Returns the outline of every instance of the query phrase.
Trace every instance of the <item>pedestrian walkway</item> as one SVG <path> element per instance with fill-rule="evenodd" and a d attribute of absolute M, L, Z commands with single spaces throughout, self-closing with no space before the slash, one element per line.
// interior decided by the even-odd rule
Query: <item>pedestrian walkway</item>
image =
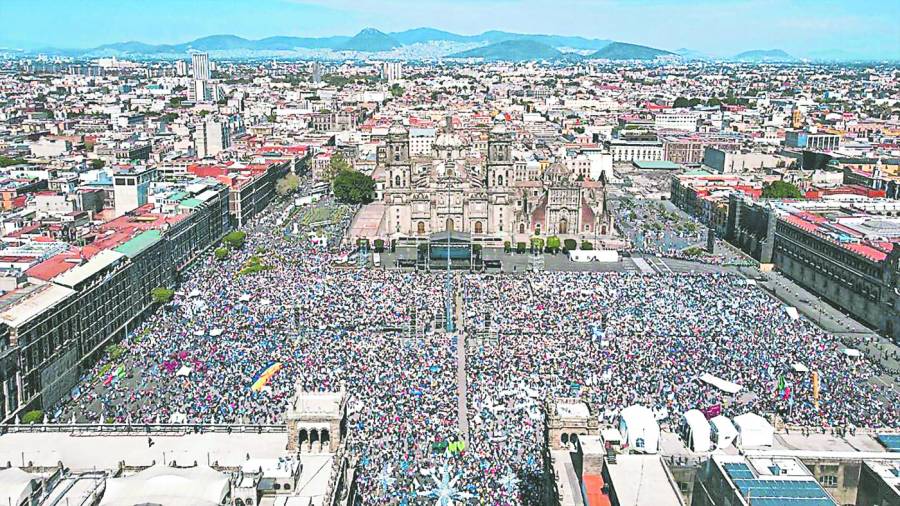
<path fill-rule="evenodd" d="M 464 440 L 468 441 L 467 387 L 466 364 L 466 326 L 463 317 L 463 310 L 464 304 L 461 292 L 457 291 L 456 298 L 457 345 L 457 376 L 458 398 L 458 422 L 459 430 Z"/>

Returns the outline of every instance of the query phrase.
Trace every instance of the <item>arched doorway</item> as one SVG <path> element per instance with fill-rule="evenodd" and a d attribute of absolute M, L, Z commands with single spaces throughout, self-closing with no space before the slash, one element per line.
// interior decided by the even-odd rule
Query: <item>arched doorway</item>
<path fill-rule="evenodd" d="M 319 431 L 314 429 L 310 431 L 310 442 L 312 448 L 315 445 L 320 442 Z"/>
<path fill-rule="evenodd" d="M 474 225 L 474 233 L 478 234 L 482 234 L 483 232 L 483 226 L 481 221 L 476 221 Z"/>
<path fill-rule="evenodd" d="M 417 223 L 417 232 L 420 236 L 421 235 L 425 234 L 425 223 L 421 221 Z"/>
<path fill-rule="evenodd" d="M 567 219 L 563 218 L 559 220 L 558 227 L 558 233 L 561 234 L 567 234 L 568 230 L 568 223 Z"/>
<path fill-rule="evenodd" d="M 524 234 L 525 232 L 525 226 L 524 224 L 520 224 L 519 227 L 519 234 Z"/>
<path fill-rule="evenodd" d="M 320 437 L 323 449 L 327 450 L 329 448 L 330 442 L 330 435 L 328 430 L 326 429 L 322 429 Z"/>
<path fill-rule="evenodd" d="M 451 232 L 454 231 L 454 222 L 452 218 L 448 218 L 445 223 L 445 231 Z"/>
<path fill-rule="evenodd" d="M 298 447 L 303 448 L 304 444 L 308 442 L 309 440 L 309 435 L 306 429 L 301 429 L 298 433 Z"/>

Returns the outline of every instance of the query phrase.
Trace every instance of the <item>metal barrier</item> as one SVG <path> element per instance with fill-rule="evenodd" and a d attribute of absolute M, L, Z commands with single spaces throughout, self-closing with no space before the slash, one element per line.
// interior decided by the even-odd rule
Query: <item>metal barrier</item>
<path fill-rule="evenodd" d="M 211 432 L 216 433 L 287 433 L 287 426 L 283 424 L 158 424 L 121 424 L 78 423 L 74 424 L 0 424 L 0 435 L 14 433 L 32 433 L 61 432 L 91 434 L 182 434 Z"/>

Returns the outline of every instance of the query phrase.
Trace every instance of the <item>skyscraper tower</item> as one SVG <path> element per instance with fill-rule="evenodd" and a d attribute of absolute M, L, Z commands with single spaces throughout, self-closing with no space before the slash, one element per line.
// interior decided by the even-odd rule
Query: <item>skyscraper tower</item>
<path fill-rule="evenodd" d="M 209 58 L 207 53 L 192 53 L 192 62 L 193 76 L 195 80 L 209 81 L 210 77 L 210 73 Z"/>

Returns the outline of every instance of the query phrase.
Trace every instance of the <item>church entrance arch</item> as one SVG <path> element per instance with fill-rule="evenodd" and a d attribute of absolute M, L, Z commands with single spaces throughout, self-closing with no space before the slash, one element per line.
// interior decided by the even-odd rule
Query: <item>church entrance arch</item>
<path fill-rule="evenodd" d="M 482 234 L 483 232 L 483 226 L 481 221 L 476 221 L 474 225 L 474 233 L 478 234 Z"/>
<path fill-rule="evenodd" d="M 559 220 L 558 227 L 558 233 L 561 234 L 567 234 L 568 232 L 568 222 L 566 218 L 563 218 Z"/>
<path fill-rule="evenodd" d="M 445 223 L 445 231 L 451 232 L 455 230 L 454 223 L 453 219 L 448 217 Z"/>
<path fill-rule="evenodd" d="M 421 221 L 417 223 L 417 233 L 421 235 L 424 234 L 425 234 L 425 223 Z"/>

